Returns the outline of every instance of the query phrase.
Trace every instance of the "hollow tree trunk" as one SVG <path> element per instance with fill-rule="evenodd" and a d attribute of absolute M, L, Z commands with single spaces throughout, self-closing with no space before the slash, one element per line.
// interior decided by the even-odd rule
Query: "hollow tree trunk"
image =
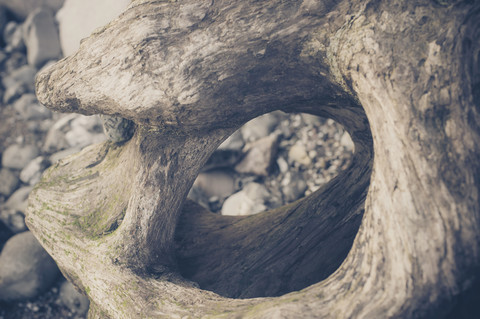
<path fill-rule="evenodd" d="M 480 265 L 479 253 L 480 119 L 479 27 L 480 5 L 472 1 L 238 1 L 134 1 L 124 14 L 83 42 L 78 52 L 43 71 L 37 78 L 37 95 L 42 103 L 58 111 L 121 116 L 137 123 L 134 138 L 121 145 L 108 142 L 90 147 L 50 168 L 30 196 L 27 223 L 72 282 L 89 296 L 92 303 L 90 318 L 199 317 L 314 318 L 442 317 L 453 299 L 470 286 Z M 281 208 L 250 217 L 217 216 L 184 199 L 201 166 L 222 140 L 251 118 L 278 109 L 288 112 L 304 112 L 332 118 L 345 126 L 355 143 L 355 157 L 349 168 L 320 190 L 304 199 Z"/>

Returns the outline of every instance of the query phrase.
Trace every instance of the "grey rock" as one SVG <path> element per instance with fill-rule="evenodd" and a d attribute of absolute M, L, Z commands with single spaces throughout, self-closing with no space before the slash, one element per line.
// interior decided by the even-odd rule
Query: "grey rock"
<path fill-rule="evenodd" d="M 242 134 L 240 130 L 237 130 L 222 143 L 218 148 L 220 150 L 231 150 L 240 151 L 244 147 L 245 143 L 243 139 Z"/>
<path fill-rule="evenodd" d="M 209 202 L 208 197 L 204 194 L 200 188 L 194 185 L 190 190 L 187 196 L 187 198 L 194 201 L 202 206 L 207 209 L 209 209 Z"/>
<path fill-rule="evenodd" d="M 24 214 L 14 209 L 6 208 L 7 207 L 4 207 L 0 208 L 0 221 L 8 227 L 12 233 L 18 233 L 26 231 L 27 229 L 25 222 L 25 218 Z"/>
<path fill-rule="evenodd" d="M 16 101 L 14 105 L 14 109 L 21 115 L 22 119 L 27 120 L 41 120 L 50 118 L 52 114 L 50 110 L 40 104 L 37 100 L 34 94 L 29 93 L 23 95 Z"/>
<path fill-rule="evenodd" d="M 40 150 L 36 146 L 32 145 L 25 145 L 13 144 L 8 147 L 4 152 L 2 158 L 2 166 L 5 167 L 15 169 L 21 169 L 25 167 L 32 159 L 38 156 Z"/>
<path fill-rule="evenodd" d="M 106 140 L 106 136 L 102 133 L 94 133 L 90 132 L 86 129 L 81 127 L 76 127 L 70 131 L 65 134 L 65 138 L 67 142 L 69 147 L 78 147 L 82 148 L 89 145 L 93 143 L 98 143 L 102 142 Z"/>
<path fill-rule="evenodd" d="M 28 205 L 28 196 L 30 193 L 33 187 L 29 186 L 25 186 L 20 188 L 13 193 L 5 203 L 4 206 L 5 208 L 9 208 L 22 213 L 24 214 Z"/>
<path fill-rule="evenodd" d="M 289 166 L 286 160 L 282 157 L 278 157 L 276 163 L 277 161 L 277 164 L 281 173 L 284 174 L 288 171 L 289 167 Z"/>
<path fill-rule="evenodd" d="M 9 9 L 18 19 L 23 20 L 32 12 L 36 9 L 42 7 L 47 8 L 55 12 L 61 8 L 65 0 L 0 0 L 0 6 L 3 6 Z"/>
<path fill-rule="evenodd" d="M 227 172 L 223 170 L 214 170 L 206 172 L 199 174 L 194 183 L 194 187 L 200 189 L 207 198 L 215 197 L 220 198 L 224 198 L 229 196 L 235 192 L 236 188 L 235 180 L 232 175 Z"/>
<path fill-rule="evenodd" d="M 282 187 L 282 192 L 284 196 L 284 202 L 288 203 L 292 202 L 302 197 L 305 193 L 308 187 L 306 182 L 303 177 L 301 173 L 297 172 L 287 172 L 284 178 L 281 183 Z"/>
<path fill-rule="evenodd" d="M 27 64 L 26 55 L 20 52 L 12 52 L 4 63 L 4 69 L 6 73 L 10 73 L 19 68 L 22 66 Z"/>
<path fill-rule="evenodd" d="M 61 48 L 57 29 L 55 25 L 55 20 L 51 11 L 47 9 L 39 8 L 30 13 L 23 26 L 23 36 L 27 50 L 27 60 L 29 64 L 38 68 L 48 61 L 57 58 L 61 56 Z"/>
<path fill-rule="evenodd" d="M 78 316 L 83 316 L 87 314 L 89 307 L 89 299 L 85 296 L 76 290 L 76 288 L 70 282 L 64 281 L 60 287 L 59 298 L 60 302 L 66 307 L 74 314 Z"/>
<path fill-rule="evenodd" d="M 13 193 L 13 192 L 17 187 L 19 183 L 19 179 L 18 178 L 14 173 L 9 170 L 5 168 L 1 168 L 3 169 L 0 169 L 0 194 L 7 196 L 7 197 Z"/>
<path fill-rule="evenodd" d="M 3 38 L 6 44 L 5 50 L 6 52 L 23 51 L 25 50 L 25 46 L 23 36 L 21 25 L 20 25 L 13 21 L 9 21 L 5 26 L 3 30 Z"/>
<path fill-rule="evenodd" d="M 28 65 L 23 65 L 14 70 L 6 77 L 2 79 L 2 84 L 3 82 L 4 87 L 9 87 L 16 84 L 20 84 L 26 87 L 29 92 L 33 92 L 35 88 L 35 84 L 34 81 L 37 70 L 33 67 Z"/>
<path fill-rule="evenodd" d="M 117 117 L 106 115 L 101 115 L 100 117 L 102 121 L 103 125 L 104 132 L 108 139 L 113 142 L 117 143 L 121 143 L 126 141 L 130 139 L 133 135 L 135 130 L 135 126 L 133 121 L 119 117 Z"/>
<path fill-rule="evenodd" d="M 275 133 L 271 135 L 263 138 L 261 138 L 249 144 L 243 149 L 246 154 L 240 162 L 235 166 L 235 170 L 240 173 L 249 173 L 261 176 L 268 176 L 275 159 L 277 153 L 278 143 L 278 137 Z"/>
<path fill-rule="evenodd" d="M 235 165 L 240 159 L 242 155 L 241 151 L 229 149 L 217 149 L 211 156 L 207 161 L 203 168 L 200 170 L 205 171 L 214 169 L 225 168 L 229 168 Z"/>
<path fill-rule="evenodd" d="M 51 153 L 59 151 L 67 148 L 70 146 L 65 136 L 67 132 L 71 129 L 71 125 L 72 121 L 81 116 L 77 114 L 68 114 L 58 119 L 50 128 L 45 138 L 45 141 L 42 150 L 45 152 Z"/>
<path fill-rule="evenodd" d="M 23 84 L 19 83 L 15 83 L 7 88 L 4 93 L 3 99 L 3 103 L 6 105 L 12 103 L 19 98 L 25 93 L 29 91 L 27 86 Z"/>
<path fill-rule="evenodd" d="M 40 179 L 43 172 L 50 164 L 48 160 L 41 156 L 40 156 L 30 161 L 28 165 L 20 172 L 20 180 L 25 183 L 31 185 L 35 185 Z"/>
<path fill-rule="evenodd" d="M 59 274 L 58 268 L 53 260 L 38 242 L 31 232 L 27 231 L 10 238 L 5 245 L 0 256 L 0 300 L 11 301 L 32 298 L 51 287 L 52 284 Z"/>
<path fill-rule="evenodd" d="M 230 215 L 239 216 L 250 215 L 258 213 L 266 210 L 267 206 L 264 204 L 270 195 L 268 191 L 265 186 L 257 183 L 249 183 L 240 191 L 232 195 L 226 199 L 224 203 L 221 211 L 223 215 Z"/>
<path fill-rule="evenodd" d="M 278 111 L 266 114 L 265 114 L 254 119 L 245 124 L 240 130 L 244 141 L 247 142 L 251 142 L 269 135 L 279 123 L 284 116 L 284 113 Z"/>

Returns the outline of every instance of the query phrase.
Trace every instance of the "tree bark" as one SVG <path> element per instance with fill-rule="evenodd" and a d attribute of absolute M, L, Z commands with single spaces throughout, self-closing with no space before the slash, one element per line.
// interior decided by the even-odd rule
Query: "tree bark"
<path fill-rule="evenodd" d="M 118 18 L 83 41 L 78 52 L 41 72 L 37 78 L 37 96 L 44 105 L 57 111 L 120 116 L 137 123 L 134 137 L 122 145 L 109 142 L 89 148 L 60 162 L 47 171 L 30 196 L 27 223 L 70 280 L 89 296 L 92 303 L 89 318 L 183 317 L 312 318 L 443 317 L 451 307 L 453 300 L 475 282 L 479 265 L 480 107 L 480 5 L 472 1 L 241 1 L 172 1 L 138 0 Z M 356 146 L 351 166 L 317 192 L 295 203 L 251 217 L 228 217 L 213 214 L 184 199 L 199 170 L 217 146 L 237 128 L 254 117 L 278 109 L 287 112 L 305 112 L 334 119 L 346 127 Z"/>

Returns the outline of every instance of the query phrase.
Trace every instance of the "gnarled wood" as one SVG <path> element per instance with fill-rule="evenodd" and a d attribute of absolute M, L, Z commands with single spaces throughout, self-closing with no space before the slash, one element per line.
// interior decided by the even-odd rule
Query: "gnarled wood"
<path fill-rule="evenodd" d="M 480 5 L 466 0 L 443 4 L 432 1 L 262 1 L 193 1 L 171 2 L 136 0 L 119 18 L 84 41 L 78 52 L 43 71 L 37 78 L 37 94 L 42 103 L 59 111 L 120 116 L 134 121 L 138 127 L 133 138 L 122 145 L 108 143 L 90 147 L 51 168 L 31 194 L 27 223 L 69 278 L 92 300 L 91 318 L 185 317 L 355 317 L 359 318 L 441 316 L 453 298 L 469 287 L 479 266 L 480 107 L 479 26 Z M 184 200 L 199 169 L 220 142 L 250 118 L 278 109 L 288 112 L 305 112 L 333 118 L 345 126 L 355 143 L 356 154 L 352 165 L 324 188 L 294 204 L 248 218 L 215 216 Z M 200 284 L 202 289 L 179 275 L 179 271 Z M 225 297 L 254 297 L 267 295 L 280 297 L 237 299 Z M 226 296 L 217 295 L 204 289 L 214 290 Z M 308 286 L 304 290 L 281 294 Z"/>

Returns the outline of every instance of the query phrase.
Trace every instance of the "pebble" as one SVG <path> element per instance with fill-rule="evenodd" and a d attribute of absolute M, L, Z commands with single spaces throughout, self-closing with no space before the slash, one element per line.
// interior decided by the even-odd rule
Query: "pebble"
<path fill-rule="evenodd" d="M 38 242 L 31 232 L 28 231 L 18 234 L 10 238 L 6 243 L 0 255 L 0 300 L 11 301 L 32 298 L 51 287 L 52 284 L 59 274 L 58 268 L 53 260 Z"/>
<path fill-rule="evenodd" d="M 224 203 L 221 211 L 222 215 L 239 216 L 251 215 L 259 213 L 268 209 L 265 203 L 269 197 L 269 193 L 265 186 L 261 184 L 257 183 L 249 183 L 240 191 L 227 198 Z"/>
<path fill-rule="evenodd" d="M 24 213 L 28 205 L 28 196 L 33 188 L 32 186 L 24 186 L 15 191 L 4 204 L 4 207 L 12 209 L 19 212 Z"/>
<path fill-rule="evenodd" d="M 19 180 L 17 176 L 12 172 L 9 169 L 3 168 L 1 169 L 0 170 L 0 194 L 7 196 L 11 195 L 13 192 L 17 187 L 19 183 Z"/>
<path fill-rule="evenodd" d="M 303 177 L 301 173 L 297 172 L 287 172 L 284 179 L 283 179 L 281 184 L 282 188 L 283 197 L 285 202 L 288 203 L 295 201 L 303 196 L 308 187 L 306 182 Z"/>
<path fill-rule="evenodd" d="M 278 141 L 278 135 L 274 134 L 257 140 L 248 144 L 244 149 L 244 153 L 246 153 L 242 160 L 235 166 L 235 170 L 240 173 L 249 173 L 261 176 L 267 176 L 269 175 L 277 153 Z"/>
<path fill-rule="evenodd" d="M 43 157 L 44 156 L 39 156 L 31 161 L 29 164 L 27 164 L 20 174 L 20 180 L 26 184 L 32 185 L 32 186 L 39 182 L 42 174 L 45 169 L 50 165 L 50 162 Z"/>
<path fill-rule="evenodd" d="M 222 143 L 218 148 L 218 150 L 228 150 L 241 151 L 245 144 L 244 140 L 243 139 L 242 134 L 240 130 L 237 130 Z"/>
<path fill-rule="evenodd" d="M 60 57 L 61 53 L 61 48 L 57 28 L 55 24 L 55 20 L 51 10 L 39 8 L 29 14 L 23 26 L 23 36 L 27 50 L 27 60 L 29 64 L 37 68 L 41 67 L 47 61 Z"/>
<path fill-rule="evenodd" d="M 40 150 L 36 146 L 32 145 L 25 145 L 13 144 L 8 147 L 5 150 L 2 157 L 2 166 L 8 168 L 17 169 L 21 169 L 27 165 L 32 159 L 38 156 Z"/>
<path fill-rule="evenodd" d="M 25 47 L 22 30 L 21 25 L 20 25 L 13 21 L 9 21 L 5 26 L 3 30 L 3 38 L 6 44 L 5 49 L 6 52 L 20 51 L 21 52 L 25 51 Z"/>
<path fill-rule="evenodd" d="M 89 307 L 89 299 L 85 296 L 76 290 L 76 288 L 69 282 L 65 280 L 60 287 L 59 298 L 60 302 L 70 310 L 74 314 L 79 316 L 83 316 L 87 314 Z"/>
<path fill-rule="evenodd" d="M 63 6 L 64 0 L 4 0 L 0 0 L 0 6 L 3 6 L 9 9 L 18 19 L 22 20 L 26 18 L 31 12 L 40 7 L 47 8 L 55 12 Z"/>
<path fill-rule="evenodd" d="M 251 120 L 242 126 L 240 130 L 242 135 L 243 140 L 247 142 L 251 142 L 267 136 L 272 132 L 278 123 L 280 118 L 284 116 L 284 113 L 279 111 L 268 113 Z"/>
<path fill-rule="evenodd" d="M 227 197 L 234 193 L 236 189 L 235 181 L 231 173 L 227 172 L 223 170 L 214 170 L 206 172 L 199 174 L 194 183 L 194 187 L 198 188 L 208 198 L 214 197 L 223 198 Z"/>
<path fill-rule="evenodd" d="M 43 106 L 39 104 L 37 100 L 35 95 L 31 93 L 22 95 L 15 103 L 14 106 L 15 111 L 21 116 L 22 120 L 28 121 L 33 120 L 42 120 L 50 118 L 52 114 L 50 110 Z M 37 121 L 33 123 L 38 123 Z"/>
<path fill-rule="evenodd" d="M 307 166 L 311 164 L 311 159 L 308 155 L 308 154 L 304 145 L 299 143 L 297 143 L 291 147 L 288 153 L 288 157 L 290 161 L 294 161 L 302 165 Z"/>
<path fill-rule="evenodd" d="M 349 132 L 344 132 L 340 140 L 340 145 L 342 145 L 346 150 L 350 152 L 354 152 L 354 144 L 350 136 L 351 135 L 347 133 Z"/>
<path fill-rule="evenodd" d="M 12 233 L 19 233 L 24 231 L 28 229 L 27 228 L 25 222 L 25 215 L 20 212 L 13 209 L 8 208 L 4 207 L 0 207 L 0 221 L 9 228 Z"/>

